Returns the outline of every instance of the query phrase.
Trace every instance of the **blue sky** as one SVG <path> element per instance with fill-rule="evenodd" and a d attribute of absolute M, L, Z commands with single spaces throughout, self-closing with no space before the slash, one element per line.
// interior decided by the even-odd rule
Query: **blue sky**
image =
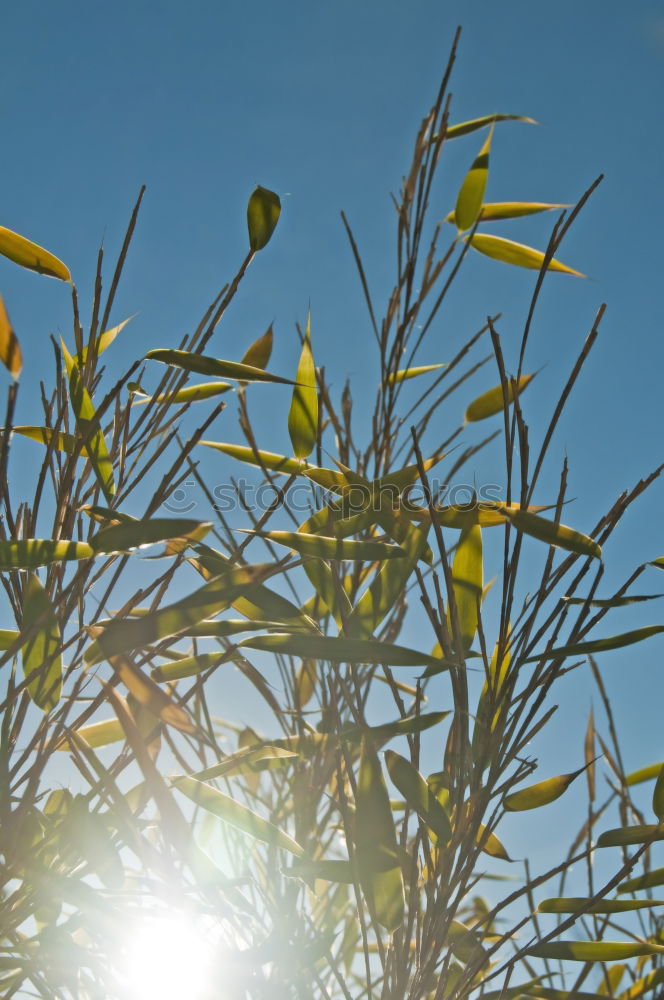
<path fill-rule="evenodd" d="M 660 461 L 664 356 L 660 299 L 663 142 L 659 126 L 664 79 L 664 14 L 659 3 L 620 4 L 603 0 L 557 3 L 354 0 L 233 3 L 193 2 L 44 3 L 24 0 L 3 10 L 3 56 L 0 71 L 3 158 L 0 223 L 49 248 L 69 264 L 88 316 L 97 247 L 102 239 L 110 262 L 119 248 L 129 213 L 142 182 L 147 194 L 114 318 L 140 313 L 114 347 L 119 366 L 156 347 L 174 346 L 245 256 L 245 202 L 257 182 L 281 193 L 284 210 L 276 238 L 254 264 L 214 344 L 217 356 L 235 358 L 273 321 L 277 338 L 272 368 L 291 375 L 296 355 L 295 321 L 303 321 L 310 302 L 315 356 L 339 391 L 345 378 L 377 371 L 371 335 L 338 211 L 346 210 L 364 254 L 376 301 L 388 292 L 392 263 L 390 191 L 397 191 L 417 125 L 433 99 L 457 23 L 464 28 L 453 84 L 453 121 L 495 112 L 531 115 L 540 127 L 506 124 L 495 131 L 488 199 L 574 202 L 601 171 L 606 179 L 567 239 L 560 258 L 590 275 L 589 281 L 552 277 L 544 292 L 527 368 L 545 367 L 526 414 L 537 429 L 602 301 L 609 304 L 600 339 L 556 439 L 550 484 L 554 484 L 562 456 L 570 456 L 574 525 L 586 530 L 615 495 Z M 513 362 L 534 276 L 475 256 L 452 298 L 421 363 L 448 360 L 448 339 L 464 338 L 498 310 L 508 362 Z M 0 288 L 23 346 L 25 363 L 18 420 L 34 423 L 36 381 L 48 373 L 47 335 L 71 329 L 67 288 L 0 261 Z M 606 656 L 607 673 L 634 739 L 633 767 L 664 757 L 657 738 L 661 689 L 656 642 L 641 652 Z M 655 486 L 612 547 L 618 580 L 639 562 L 664 554 L 661 526 L 662 488 Z M 475 135 L 451 151 L 439 208 L 446 215 L 479 144 Z M 541 217 L 495 230 L 544 248 L 552 222 Z M 568 688 L 576 730 L 584 723 L 591 695 Z M 613 621 L 617 632 L 662 615 L 651 606 Z M 265 448 L 286 449 L 285 420 L 269 422 Z M 569 770 L 579 762 L 581 732 L 559 750 Z M 230 406 L 219 439 L 240 440 Z M 654 569 L 641 590 L 657 591 L 661 584 Z M 493 475 L 489 460 L 476 476 Z"/>

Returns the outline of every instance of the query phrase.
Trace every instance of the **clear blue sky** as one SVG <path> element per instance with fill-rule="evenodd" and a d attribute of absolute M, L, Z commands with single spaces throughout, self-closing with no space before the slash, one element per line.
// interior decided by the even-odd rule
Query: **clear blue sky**
<path fill-rule="evenodd" d="M 236 358 L 274 320 L 277 339 L 272 369 L 290 375 L 295 355 L 294 322 L 303 320 L 310 301 L 316 358 L 339 389 L 346 375 L 359 375 L 377 362 L 338 211 L 346 209 L 363 249 L 376 299 L 380 302 L 391 274 L 390 191 L 397 190 L 417 124 L 432 100 L 457 23 L 465 28 L 453 82 L 453 121 L 497 111 L 532 115 L 542 126 L 505 125 L 496 130 L 488 199 L 574 202 L 600 171 L 607 177 L 567 240 L 561 257 L 593 280 L 551 279 L 545 291 L 527 368 L 546 366 L 526 413 L 537 428 L 545 394 L 558 389 L 601 301 L 609 303 L 602 336 L 556 439 L 555 460 L 569 454 L 575 526 L 587 530 L 613 497 L 661 460 L 662 392 L 662 168 L 661 103 L 664 90 L 664 10 L 659 2 L 622 3 L 591 0 L 556 3 L 419 0 L 335 0 L 331 3 L 138 0 L 113 3 L 24 1 L 4 7 L 0 88 L 3 151 L 0 222 L 49 248 L 70 265 L 87 317 L 98 244 L 114 257 L 140 184 L 147 183 L 147 195 L 114 319 L 140 312 L 113 350 L 127 364 L 152 347 L 174 346 L 246 254 L 245 201 L 257 182 L 280 192 L 285 210 L 275 240 L 254 264 L 216 342 L 218 356 Z M 480 326 L 488 312 L 503 312 L 502 337 L 511 362 L 533 282 L 532 275 L 474 258 L 423 362 L 447 360 L 446 336 L 463 337 Z M 0 261 L 0 288 L 23 346 L 25 362 L 19 420 L 33 423 L 36 379 L 46 373 L 47 335 L 71 329 L 67 288 Z M 661 732 L 661 650 L 655 644 L 604 658 L 610 686 L 621 698 L 628 728 Z M 630 519 L 611 552 L 622 570 L 663 554 L 662 488 L 657 486 Z M 474 136 L 452 153 L 442 214 L 448 211 L 477 144 Z M 570 769 L 578 763 L 589 694 L 584 687 L 574 722 L 574 741 L 560 752 Z M 545 246 L 550 223 L 541 219 L 503 228 L 506 235 Z M 615 631 L 662 618 L 654 604 L 615 620 Z M 664 757 L 660 739 L 654 735 L 631 756 L 633 767 Z M 240 440 L 230 406 L 220 439 Z M 287 448 L 284 421 L 264 446 Z M 654 569 L 642 591 L 663 590 Z"/>

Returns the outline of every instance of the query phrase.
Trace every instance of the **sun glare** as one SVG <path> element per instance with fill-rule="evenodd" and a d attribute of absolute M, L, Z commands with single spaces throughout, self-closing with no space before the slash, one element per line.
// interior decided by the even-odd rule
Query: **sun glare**
<path fill-rule="evenodd" d="M 212 986 L 213 946 L 205 930 L 183 914 L 145 919 L 136 925 L 130 932 L 122 962 L 122 979 L 127 983 L 127 1000 L 201 1000 L 210 995 Z"/>

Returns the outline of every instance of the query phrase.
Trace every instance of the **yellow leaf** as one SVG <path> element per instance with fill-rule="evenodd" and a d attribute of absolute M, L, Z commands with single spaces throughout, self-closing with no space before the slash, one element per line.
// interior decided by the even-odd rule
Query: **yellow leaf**
<path fill-rule="evenodd" d="M 488 418 L 504 411 L 505 403 L 502 384 L 489 390 L 475 399 L 468 407 L 465 414 L 465 422 L 475 422 Z M 506 388 L 507 404 L 511 404 L 516 396 L 520 395 L 530 383 L 535 376 L 534 374 L 520 376 L 519 380 L 508 380 Z"/>
<path fill-rule="evenodd" d="M 85 440 L 85 449 L 106 499 L 109 503 L 115 492 L 115 484 L 112 463 L 93 403 L 82 381 L 78 366 L 72 358 L 62 340 L 61 345 L 69 380 L 69 391 L 71 402 L 79 429 Z"/>
<path fill-rule="evenodd" d="M 447 367 L 447 363 L 439 363 L 430 365 L 401 369 L 387 376 L 386 381 L 387 384 L 396 384 L 416 377 L 420 375 L 425 374 Z"/>
<path fill-rule="evenodd" d="M 493 130 L 491 130 L 487 138 L 464 180 L 458 195 L 455 210 L 455 221 L 458 229 L 462 231 L 470 229 L 476 221 L 481 211 L 488 176 L 489 156 Z"/>
<path fill-rule="evenodd" d="M 510 811 L 520 811 L 539 808 L 559 798 L 569 786 L 585 769 L 585 767 L 571 773 L 557 776 L 521 789 L 507 796 L 503 801 L 504 808 Z"/>
<path fill-rule="evenodd" d="M 482 537 L 480 525 L 476 523 L 462 530 L 452 566 L 454 596 L 464 650 L 469 650 L 477 630 L 479 614 L 479 603 L 482 597 L 483 581 Z"/>
<path fill-rule="evenodd" d="M 8 370 L 14 379 L 18 379 L 22 369 L 22 356 L 19 342 L 11 324 L 2 296 L 0 296 L 0 359 Z"/>
<path fill-rule="evenodd" d="M 47 593 L 36 574 L 31 574 L 26 585 L 23 606 L 22 631 L 35 630 L 22 648 L 22 659 L 24 676 L 28 679 L 27 689 L 30 696 L 38 707 L 45 711 L 49 711 L 57 705 L 60 698 L 62 682 L 61 636 L 57 618 Z"/>
<path fill-rule="evenodd" d="M 476 233 L 471 237 L 465 237 L 474 249 L 483 254 L 492 258 L 511 265 L 528 269 L 540 270 L 544 261 L 545 255 L 538 250 L 498 236 L 482 233 Z M 586 277 L 582 273 L 569 267 L 556 259 L 551 259 L 548 264 L 548 270 L 564 273 L 580 277 Z"/>
<path fill-rule="evenodd" d="M 318 428 L 318 397 L 314 362 L 311 348 L 310 327 L 310 315 L 308 315 L 304 340 L 297 370 L 288 422 L 289 433 L 295 456 L 301 459 L 307 458 L 316 444 Z"/>
<path fill-rule="evenodd" d="M 71 283 L 71 275 L 64 263 L 46 250 L 16 233 L 4 227 L 0 227 L 0 253 L 19 265 L 42 274 L 60 279 Z"/>
<path fill-rule="evenodd" d="M 281 211 L 281 204 L 279 196 L 275 193 L 259 185 L 252 194 L 249 200 L 247 208 L 247 220 L 251 252 L 256 252 L 265 247 L 269 241 L 276 227 Z"/>

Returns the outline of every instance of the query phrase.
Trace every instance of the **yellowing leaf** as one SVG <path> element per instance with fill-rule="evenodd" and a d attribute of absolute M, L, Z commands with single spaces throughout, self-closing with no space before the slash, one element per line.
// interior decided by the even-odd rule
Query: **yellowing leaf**
<path fill-rule="evenodd" d="M 657 886 L 664 885 L 664 868 L 660 868 L 648 872 L 644 875 L 627 880 L 619 884 L 617 891 L 619 893 L 631 893 Z"/>
<path fill-rule="evenodd" d="M 176 405 L 204 400 L 218 396 L 232 390 L 233 386 L 229 383 L 217 381 L 188 386 L 173 393 L 154 396 L 145 396 L 145 398 L 135 399 L 132 405 L 141 405 L 153 403 L 165 403 Z"/>
<path fill-rule="evenodd" d="M 57 744 L 56 749 L 61 751 L 74 749 L 78 739 L 83 740 L 86 745 L 94 749 L 124 740 L 125 734 L 121 724 L 117 718 L 104 720 L 81 727 L 73 731 L 72 737 L 65 737 Z"/>
<path fill-rule="evenodd" d="M 462 231 L 470 229 L 478 218 L 482 206 L 488 175 L 489 157 L 492 135 L 492 129 L 464 180 L 458 195 L 455 210 L 455 220 L 458 230 Z"/>
<path fill-rule="evenodd" d="M 94 551 L 88 543 L 61 540 L 57 541 L 49 539 L 21 539 L 13 541 L 0 541 L 0 570 L 19 569 L 32 569 L 55 562 L 90 558 L 94 556 Z"/>
<path fill-rule="evenodd" d="M 115 486 L 112 463 L 93 403 L 84 385 L 77 365 L 61 340 L 61 347 L 69 379 L 69 391 L 71 403 L 79 429 L 85 441 L 84 447 L 108 503 L 115 493 Z"/>
<path fill-rule="evenodd" d="M 476 233 L 471 237 L 465 237 L 474 249 L 487 256 L 510 265 L 535 270 L 541 270 L 545 257 L 544 253 L 532 248 L 505 238 L 483 233 Z M 547 269 L 580 277 L 586 277 L 581 273 L 571 268 L 554 258 L 549 261 Z"/>
<path fill-rule="evenodd" d="M 498 122 L 515 121 L 532 124 L 538 124 L 535 120 L 529 117 L 514 115 L 495 114 L 448 126 L 445 135 L 445 139 L 450 139 L 457 138 Z M 436 140 L 438 136 L 434 136 L 432 141 Z"/>
<path fill-rule="evenodd" d="M 281 204 L 279 196 L 275 193 L 259 185 L 252 194 L 249 200 L 247 208 L 247 219 L 250 248 L 252 252 L 257 252 L 267 245 L 276 227 L 281 211 Z"/>
<path fill-rule="evenodd" d="M 316 444 L 318 429 L 318 397 L 314 362 L 311 348 L 310 325 L 310 315 L 308 315 L 304 340 L 296 375 L 296 380 L 288 420 L 289 434 L 295 456 L 302 459 L 307 458 Z"/>
<path fill-rule="evenodd" d="M 228 378 L 240 381 L 253 382 L 264 382 L 288 384 L 293 384 L 290 380 L 268 373 L 259 368 L 237 362 L 216 359 L 211 357 L 181 350 L 156 349 L 151 351 L 146 355 L 146 359 L 158 361 L 169 366 L 213 377 Z"/>
<path fill-rule="evenodd" d="M 128 323 L 135 317 L 136 313 L 123 321 L 114 327 L 102 333 L 97 340 L 95 346 L 97 356 L 101 355 L 111 344 Z M 84 346 L 80 354 L 81 364 L 86 360 L 88 352 L 87 346 Z"/>
<path fill-rule="evenodd" d="M 386 381 L 387 384 L 397 384 L 415 377 L 435 371 L 448 366 L 447 363 L 439 363 L 430 365 L 401 369 L 387 376 Z"/>
<path fill-rule="evenodd" d="M 22 369 L 22 356 L 19 342 L 9 318 L 2 296 L 0 296 L 0 359 L 14 379 L 18 379 Z"/>
<path fill-rule="evenodd" d="M 397 839 L 387 790 L 378 758 L 373 750 L 363 743 L 361 754 L 355 804 L 356 810 L 355 849 L 360 872 L 360 880 L 364 893 L 377 921 L 391 933 L 403 922 L 405 904 L 403 879 L 400 865 Z M 383 871 L 376 871 L 376 864 L 379 860 L 392 865 Z"/>
<path fill-rule="evenodd" d="M 12 432 L 33 440 L 48 446 L 53 439 L 55 439 L 54 448 L 69 454 L 74 454 L 79 450 L 76 446 L 76 441 L 75 436 L 64 432 L 56 432 L 51 428 L 35 426 L 12 426 Z"/>
<path fill-rule="evenodd" d="M 534 662 L 545 658 L 549 659 L 570 656 L 581 656 L 615 649 L 637 643 L 664 631 L 664 626 L 655 625 L 644 627 L 625 633 L 611 637 L 573 644 L 552 649 L 542 653 L 527 658 L 524 662 Z"/>
<path fill-rule="evenodd" d="M 443 844 L 451 841 L 452 831 L 449 818 L 444 808 L 418 770 L 406 759 L 394 751 L 388 750 L 385 754 L 385 760 L 390 778 L 411 808 L 420 816 L 435 835 L 435 839 Z"/>
<path fill-rule="evenodd" d="M 664 902 L 653 900 L 638 901 L 634 900 L 603 900 L 592 903 L 590 899 L 581 897 L 561 898 L 544 899 L 538 906 L 538 911 L 544 913 L 575 913 L 584 906 L 586 912 L 597 914 L 606 914 L 624 912 L 660 905 L 664 905 Z"/>
<path fill-rule="evenodd" d="M 646 843 L 652 840 L 657 841 L 664 840 L 664 826 L 650 825 L 635 825 L 604 831 L 597 840 L 597 847 L 627 846 Z"/>
<path fill-rule="evenodd" d="M 270 359 L 273 345 L 273 329 L 271 324 L 266 333 L 252 343 L 245 353 L 242 359 L 242 363 L 256 368 L 265 369 Z"/>
<path fill-rule="evenodd" d="M 22 647 L 22 660 L 24 676 L 28 679 L 27 689 L 30 696 L 37 706 L 46 712 L 52 710 L 59 702 L 62 684 L 61 638 L 58 620 L 47 593 L 36 574 L 31 574 L 28 579 L 24 594 L 22 621 L 22 632 L 27 633 L 34 628 L 34 632 Z"/>
<path fill-rule="evenodd" d="M 626 784 L 630 786 L 635 785 L 650 780 L 658 778 L 662 769 L 664 766 L 664 762 L 660 762 L 638 770 L 626 776 Z"/>
<path fill-rule="evenodd" d="M 4 227 L 0 227 L 0 253 L 19 265 L 42 274 L 71 282 L 71 275 L 67 267 L 56 257 L 41 247 L 16 233 Z"/>
<path fill-rule="evenodd" d="M 170 698 L 155 682 L 128 659 L 122 656 L 112 656 L 108 658 L 116 673 L 139 704 L 147 709 L 157 718 L 179 730 L 186 733 L 191 733 L 195 731 L 195 727 L 189 719 L 185 711 Z"/>
<path fill-rule="evenodd" d="M 476 398 L 468 407 L 465 414 L 465 422 L 476 422 L 504 412 L 505 403 L 502 385 L 498 385 Z M 522 393 L 536 375 L 533 374 L 521 376 L 518 380 L 508 380 L 506 391 L 508 405 L 512 403 L 515 397 Z"/>
<path fill-rule="evenodd" d="M 663 764 L 658 776 L 653 793 L 652 806 L 655 813 L 660 823 L 664 821 L 664 766 Z"/>
<path fill-rule="evenodd" d="M 225 655 L 221 652 L 203 653 L 193 656 L 179 659 L 174 662 L 156 667 L 152 672 L 152 678 L 159 682 L 171 682 L 197 675 L 215 667 L 224 661 Z"/>
<path fill-rule="evenodd" d="M 522 509 L 501 507 L 500 510 L 516 529 L 528 535 L 551 545 L 579 554 L 601 559 L 602 552 L 598 543 L 584 534 L 559 523 L 553 522 Z"/>
<path fill-rule="evenodd" d="M 173 779 L 174 786 L 200 807 L 217 816 L 230 825 L 248 834 L 255 839 L 273 845 L 299 857 L 304 853 L 302 847 L 283 831 L 234 799 L 209 785 L 190 777 L 183 776 Z"/>
<path fill-rule="evenodd" d="M 585 767 L 574 772 L 554 777 L 521 789 L 505 797 L 503 804 L 505 809 L 511 811 L 519 811 L 539 808 L 559 798 L 569 786 L 585 769 Z"/>
<path fill-rule="evenodd" d="M 479 613 L 479 606 L 482 596 L 483 582 L 482 534 L 478 523 L 462 530 L 453 561 L 452 573 L 454 596 L 464 651 L 470 648 L 478 627 Z"/>
<path fill-rule="evenodd" d="M 561 204 L 530 202 L 503 202 L 499 203 L 484 203 L 481 208 L 479 219 L 484 222 L 497 221 L 518 218 L 553 210 L 570 208 L 568 204 Z M 454 222 L 454 211 L 446 217 L 446 222 Z"/>

